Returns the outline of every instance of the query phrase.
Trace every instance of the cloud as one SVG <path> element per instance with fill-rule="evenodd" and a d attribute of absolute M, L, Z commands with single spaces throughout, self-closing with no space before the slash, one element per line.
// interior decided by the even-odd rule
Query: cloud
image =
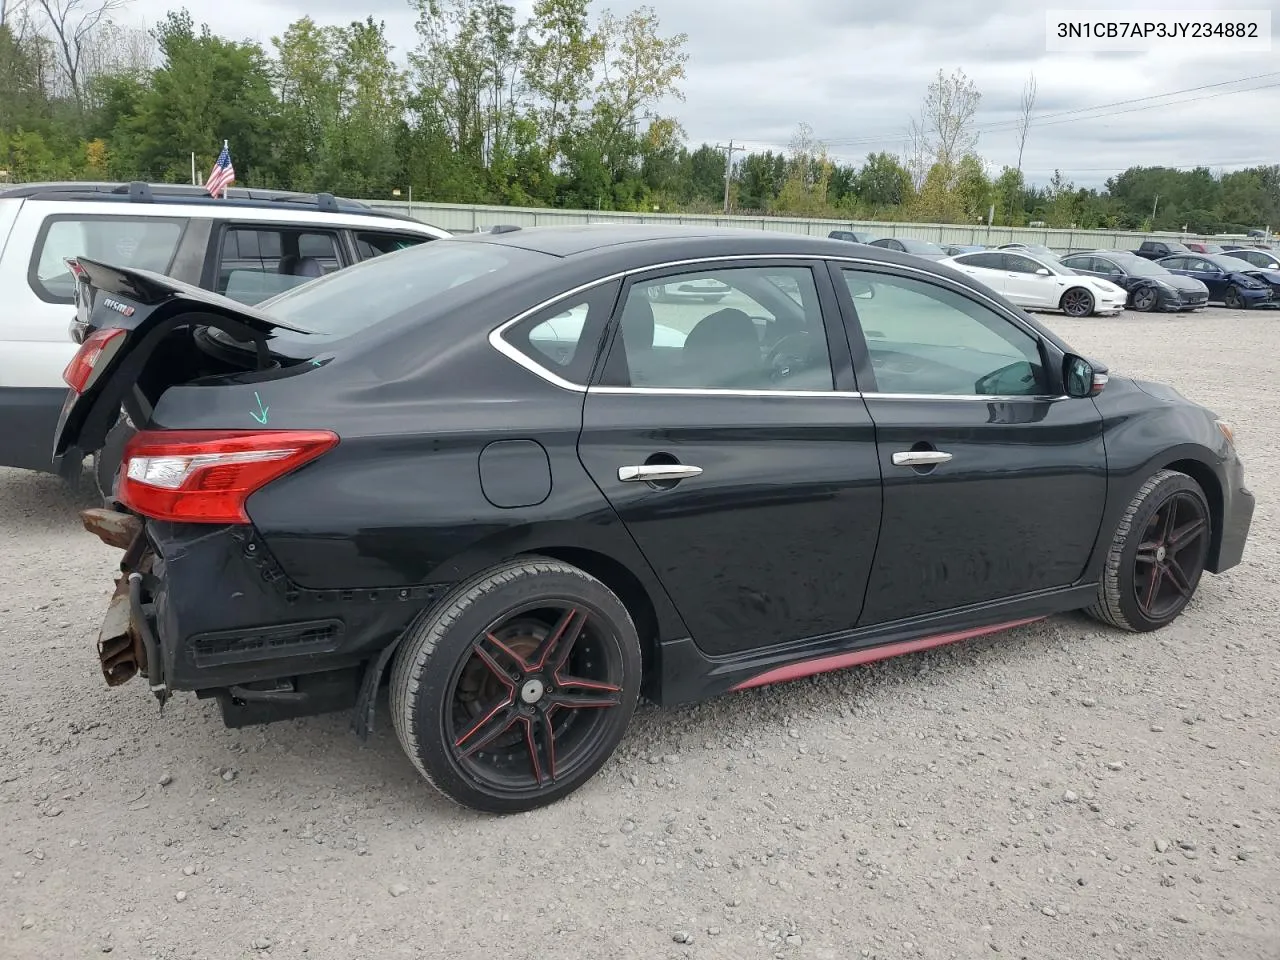
<path fill-rule="evenodd" d="M 979 149 L 995 169 L 1016 160 L 1015 121 L 1024 80 L 1033 70 L 1038 80 L 1037 121 L 1029 135 L 1023 164 L 1033 178 L 1046 179 L 1056 167 L 1079 185 L 1095 186 L 1130 164 L 1179 165 L 1280 156 L 1280 128 L 1270 122 L 1280 108 L 1280 86 L 1196 100 L 1197 92 L 1180 95 L 1189 102 L 1150 101 L 1151 108 L 1118 114 L 1125 107 L 1060 116 L 1068 111 L 1280 71 L 1280 65 L 1271 54 L 1199 53 L 1191 46 L 1148 53 L 1046 53 L 1045 9 L 1068 5 L 1047 0 L 989 0 L 977 6 L 946 0 L 789 0 L 785 5 L 773 0 L 649 0 L 666 32 L 688 34 L 686 100 L 662 105 L 663 112 L 678 117 L 693 143 L 735 140 L 756 148 L 785 149 L 799 121 L 808 122 L 818 138 L 831 141 L 831 153 L 857 163 L 870 150 L 902 151 L 907 127 L 936 71 L 963 68 L 984 94 L 976 121 L 981 131 Z M 305 13 L 324 23 L 343 23 L 369 14 L 387 22 L 389 35 L 402 57 L 417 43 L 408 0 L 368 0 L 357 11 L 343 0 L 263 0 L 235 5 L 235 17 L 228 20 L 226 0 L 184 0 L 193 17 L 226 34 L 264 43 Z M 167 0 L 132 0 L 131 13 L 154 24 L 172 4 Z M 1188 0 L 1130 0 L 1133 10 L 1181 8 L 1195 14 L 1205 8 Z M 595 0 L 596 11 L 607 6 L 620 13 L 639 3 Z M 1200 91 L 1204 95 L 1268 83 L 1259 81 Z M 518 0 L 518 18 L 528 14 L 533 0 Z"/>

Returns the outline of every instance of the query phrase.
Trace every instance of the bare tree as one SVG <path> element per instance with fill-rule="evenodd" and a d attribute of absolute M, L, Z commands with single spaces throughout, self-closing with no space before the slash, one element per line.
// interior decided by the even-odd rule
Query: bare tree
<path fill-rule="evenodd" d="M 919 119 L 912 121 L 911 137 L 913 144 L 911 159 L 918 151 L 921 163 L 926 169 L 933 164 L 942 164 L 945 169 L 954 170 L 961 157 L 970 152 L 976 147 L 978 136 L 973 123 L 981 98 L 975 83 L 959 68 L 947 77 L 940 68 L 936 77 L 930 84 L 923 101 Z"/>
<path fill-rule="evenodd" d="M 1018 129 L 1018 152 L 1016 169 L 1021 173 L 1024 148 L 1028 133 L 1029 126 L 1036 98 L 1037 87 L 1035 75 L 1031 73 L 1024 87 L 1021 99 Z"/>
<path fill-rule="evenodd" d="M 100 31 L 110 20 L 110 14 L 124 6 L 127 0 L 35 0 L 46 16 L 58 54 L 59 68 L 72 96 L 78 104 L 83 104 L 86 68 L 92 55 L 91 51 Z"/>

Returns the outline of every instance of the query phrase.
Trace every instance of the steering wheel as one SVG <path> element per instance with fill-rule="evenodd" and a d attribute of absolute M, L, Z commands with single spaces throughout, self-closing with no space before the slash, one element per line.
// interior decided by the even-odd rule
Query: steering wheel
<path fill-rule="evenodd" d="M 812 355 L 811 336 L 808 331 L 802 331 L 782 337 L 770 350 L 766 361 L 772 380 L 778 381 L 790 376 L 793 370 L 803 367 Z"/>

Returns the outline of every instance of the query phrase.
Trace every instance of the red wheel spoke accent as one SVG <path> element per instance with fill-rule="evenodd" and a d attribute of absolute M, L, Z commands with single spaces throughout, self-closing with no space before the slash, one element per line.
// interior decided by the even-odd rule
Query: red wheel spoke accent
<path fill-rule="evenodd" d="M 1152 567 L 1148 580 L 1145 599 L 1142 603 L 1143 608 L 1149 615 L 1153 609 L 1163 577 L 1163 565 L 1157 564 Z"/>
<path fill-rule="evenodd" d="M 524 728 L 525 743 L 529 754 L 533 774 L 538 787 L 553 781 L 555 776 L 555 753 L 554 732 L 545 712 L 539 711 L 534 717 L 524 716 L 519 718 Z"/>
<path fill-rule="evenodd" d="M 554 679 L 558 688 L 568 688 L 578 690 L 584 690 L 613 693 L 620 693 L 621 687 L 613 684 L 570 676 L 566 677 L 556 674 Z"/>
<path fill-rule="evenodd" d="M 1204 518 L 1198 518 L 1173 530 L 1168 543 L 1169 551 L 1174 552 L 1179 551 L 1197 540 L 1207 529 L 1207 524 Z"/>
<path fill-rule="evenodd" d="M 581 694 L 565 693 L 557 693 L 550 696 L 553 704 L 568 710 L 599 708 L 611 708 L 620 705 L 620 697 L 616 694 L 603 693 L 597 694 L 585 693 Z"/>
<path fill-rule="evenodd" d="M 518 718 L 511 697 L 507 697 L 492 708 L 483 716 L 455 742 L 455 748 L 461 749 L 466 745 L 461 755 L 465 757 L 470 756 L 504 734 Z"/>
<path fill-rule="evenodd" d="M 1184 597 L 1190 597 L 1193 588 L 1181 567 L 1175 560 L 1170 559 L 1165 566 L 1166 574 L 1167 578 Z"/>
<path fill-rule="evenodd" d="M 550 666 L 553 671 L 557 670 L 566 662 L 576 643 L 586 622 L 587 616 L 575 608 L 569 608 L 559 619 L 548 636 L 544 639 L 531 659 L 530 672 L 537 672 Z"/>
<path fill-rule="evenodd" d="M 522 675 L 530 671 L 528 663 L 515 651 L 490 631 L 472 645 L 475 651 L 485 663 L 504 683 L 511 684 L 510 671 Z"/>

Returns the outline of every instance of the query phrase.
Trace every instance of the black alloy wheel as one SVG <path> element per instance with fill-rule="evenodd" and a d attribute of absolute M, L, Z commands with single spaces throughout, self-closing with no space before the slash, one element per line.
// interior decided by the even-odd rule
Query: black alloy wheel
<path fill-rule="evenodd" d="M 1146 286 L 1140 288 L 1134 293 L 1132 305 L 1134 310 L 1140 312 L 1149 312 L 1154 309 L 1158 301 L 1158 293 L 1154 287 Z"/>
<path fill-rule="evenodd" d="M 391 677 L 393 719 L 404 748 L 424 776 L 454 801 L 485 812 L 514 813 L 545 806 L 577 789 L 596 773 L 620 742 L 639 696 L 641 658 L 637 633 L 625 606 L 604 584 L 575 567 L 545 558 L 526 558 L 487 572 L 460 587 L 407 634 Z"/>
<path fill-rule="evenodd" d="M 1119 524 L 1106 560 L 1098 601 L 1087 611 L 1095 618 L 1124 629 L 1141 632 L 1162 628 L 1179 616 L 1194 595 L 1206 566 L 1212 537 L 1212 516 L 1204 492 L 1189 475 L 1164 469 L 1148 480 L 1129 504 Z"/>
<path fill-rule="evenodd" d="M 1232 309 L 1245 309 L 1245 304 L 1243 298 L 1236 287 L 1233 285 L 1228 287 L 1225 294 L 1224 301 L 1226 307 Z"/>
<path fill-rule="evenodd" d="M 1077 287 L 1069 289 L 1063 295 L 1060 302 L 1060 309 L 1069 316 L 1077 318 L 1086 317 L 1092 314 L 1094 310 L 1094 298 L 1088 291 L 1082 288 Z"/>

